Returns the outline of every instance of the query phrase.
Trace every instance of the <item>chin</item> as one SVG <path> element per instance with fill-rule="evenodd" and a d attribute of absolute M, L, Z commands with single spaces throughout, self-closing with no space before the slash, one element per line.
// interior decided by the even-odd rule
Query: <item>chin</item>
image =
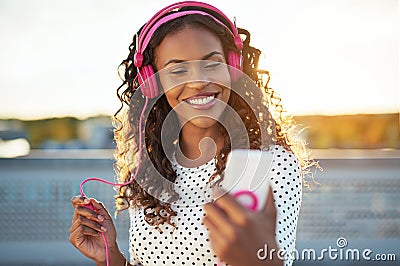
<path fill-rule="evenodd" d="M 214 118 L 206 117 L 197 117 L 192 119 L 188 122 L 195 126 L 199 128 L 205 129 L 210 128 L 214 126 L 218 123 Z"/>

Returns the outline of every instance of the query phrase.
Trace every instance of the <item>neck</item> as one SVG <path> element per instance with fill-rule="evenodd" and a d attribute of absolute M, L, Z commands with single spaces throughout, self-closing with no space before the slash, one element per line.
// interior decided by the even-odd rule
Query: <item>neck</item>
<path fill-rule="evenodd" d="M 190 123 L 186 123 L 182 128 L 179 140 L 179 148 L 177 149 L 176 158 L 178 162 L 182 165 L 186 167 L 196 167 L 205 163 L 209 161 L 216 156 L 223 146 L 224 142 L 223 136 L 219 130 L 220 126 L 217 122 L 213 127 L 205 128 L 206 129 L 196 127 Z"/>

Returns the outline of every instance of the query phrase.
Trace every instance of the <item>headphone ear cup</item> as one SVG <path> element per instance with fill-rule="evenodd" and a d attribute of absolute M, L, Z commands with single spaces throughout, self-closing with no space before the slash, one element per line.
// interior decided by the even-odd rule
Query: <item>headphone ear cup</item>
<path fill-rule="evenodd" d="M 157 80 L 155 76 L 154 75 L 154 71 L 151 66 L 152 65 L 148 65 L 141 67 L 139 70 L 141 77 L 138 77 L 139 79 L 140 88 L 143 95 L 150 98 L 155 98 L 158 94 L 158 89 Z"/>
<path fill-rule="evenodd" d="M 230 66 L 229 70 L 231 77 L 232 81 L 236 81 L 241 77 L 242 73 L 243 58 L 242 57 L 238 52 L 233 51 L 229 51 L 228 54 L 228 65 Z"/>

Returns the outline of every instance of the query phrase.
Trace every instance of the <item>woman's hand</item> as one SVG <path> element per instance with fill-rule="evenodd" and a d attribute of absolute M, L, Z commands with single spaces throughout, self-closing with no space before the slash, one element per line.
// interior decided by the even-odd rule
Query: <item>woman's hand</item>
<path fill-rule="evenodd" d="M 216 200 L 214 204 L 209 203 L 204 206 L 204 210 L 206 214 L 203 221 L 209 232 L 209 239 L 214 252 L 221 260 L 233 266 L 254 265 L 283 265 L 283 261 L 278 259 L 277 255 L 278 249 L 275 237 L 276 215 L 276 208 L 273 199 L 272 189 L 270 189 L 265 207 L 259 212 L 254 212 L 248 209 L 241 204 L 231 195 L 227 193 Z M 268 254 L 274 248 L 276 253 L 273 253 L 273 261 L 268 256 L 266 260 L 259 259 L 257 255 L 260 249 L 264 249 L 266 244 L 268 248 Z"/>
<path fill-rule="evenodd" d="M 98 264 L 106 263 L 105 243 L 102 234 L 104 232 L 106 236 L 110 252 L 119 253 L 118 247 L 116 241 L 116 231 L 112 219 L 103 204 L 93 199 L 90 199 L 79 196 L 74 196 L 71 201 L 75 209 L 70 230 L 70 242 L 84 255 L 94 260 Z M 92 204 L 94 211 L 84 206 L 88 204 Z"/>

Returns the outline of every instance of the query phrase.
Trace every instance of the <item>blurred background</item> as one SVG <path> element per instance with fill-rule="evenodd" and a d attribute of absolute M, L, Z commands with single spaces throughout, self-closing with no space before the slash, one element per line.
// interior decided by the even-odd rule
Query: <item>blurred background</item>
<path fill-rule="evenodd" d="M 232 18 L 236 17 L 238 26 L 248 29 L 252 34 L 251 43 L 264 52 L 260 65 L 271 72 L 271 86 L 281 94 L 284 106 L 304 130 L 302 134 L 323 169 L 314 171 L 315 181 L 310 189 L 305 189 L 297 234 L 297 250 L 310 249 L 338 248 L 336 241 L 341 237 L 346 239 L 348 248 L 371 249 L 374 254 L 395 254 L 397 261 L 297 260 L 294 265 L 397 265 L 400 258 L 400 170 L 399 7 L 398 0 L 315 0 L 255 1 L 238 2 L 215 0 L 211 2 Z M 143 1 L 57 0 L 0 0 L 0 265 L 94 265 L 68 243 L 68 231 L 72 217 L 71 196 L 79 194 L 79 183 L 85 178 L 94 176 L 114 180 L 112 153 L 114 147 L 111 117 L 120 105 L 115 92 L 120 83 L 117 71 L 118 64 L 126 57 L 133 34 L 158 10 L 175 1 L 152 1 L 150 6 Z M 105 202 L 112 213 L 114 189 L 102 184 L 88 183 L 85 190 L 87 194 Z M 120 214 L 116 220 L 121 250 L 127 251 L 129 218 L 126 214 Z"/>

